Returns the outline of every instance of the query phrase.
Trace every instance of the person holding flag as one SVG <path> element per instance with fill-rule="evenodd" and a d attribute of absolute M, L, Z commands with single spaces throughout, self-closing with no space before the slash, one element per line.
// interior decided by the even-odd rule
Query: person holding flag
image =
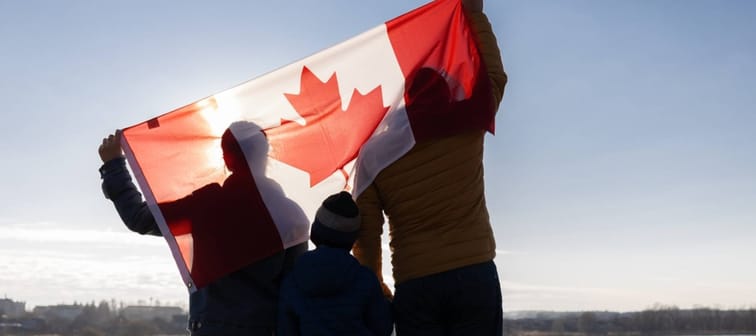
<path fill-rule="evenodd" d="M 221 185 L 215 183 L 209 184 L 178 200 L 159 204 L 166 222 L 173 223 L 171 233 L 176 235 L 189 230 L 194 232 L 193 244 L 195 253 L 192 265 L 200 273 L 212 271 L 229 258 L 207 253 L 217 251 L 217 244 L 238 242 L 242 245 L 230 249 L 243 253 L 261 246 L 265 246 L 265 241 L 276 239 L 270 227 L 256 223 L 265 212 L 263 203 L 259 196 L 242 150 L 229 129 L 222 135 L 221 144 L 224 162 L 231 173 Z M 307 250 L 307 242 L 282 250 L 271 246 L 261 253 L 267 257 L 245 266 L 192 292 L 190 297 L 188 330 L 192 336 L 217 335 L 272 335 L 276 328 L 276 318 L 280 281 L 293 266 L 294 259 Z M 98 151 L 103 163 L 100 169 L 103 192 L 113 203 L 125 225 L 131 230 L 141 234 L 162 235 L 155 218 L 132 181 L 121 147 L 121 132 L 117 131 L 102 140 Z M 233 240 L 227 236 L 244 236 L 255 241 Z"/>
<path fill-rule="evenodd" d="M 381 237 L 383 232 L 384 218 L 388 218 L 391 241 L 393 276 L 396 282 L 393 304 L 397 335 L 502 335 L 502 303 L 499 276 L 493 260 L 495 256 L 495 241 L 485 201 L 483 171 L 483 148 L 486 129 L 492 130 L 494 112 L 486 119 L 474 131 L 449 128 L 452 132 L 435 127 L 433 136 L 415 144 L 410 151 L 381 171 L 368 187 L 356 198 L 363 224 L 352 253 L 361 263 L 370 268 L 382 279 Z M 434 113 L 439 109 L 447 110 L 463 108 L 468 118 L 484 115 L 483 111 L 465 107 L 465 101 L 454 101 L 443 72 L 427 68 L 418 69 L 405 94 L 407 113 L 424 119 L 425 124 L 444 125 L 443 113 Z M 493 111 L 497 109 L 507 82 L 495 36 L 483 9 L 483 0 L 461 0 L 464 12 L 474 34 L 488 80 L 484 85 L 489 85 Z M 393 297 L 385 282 L 383 286 L 386 297 Z"/>

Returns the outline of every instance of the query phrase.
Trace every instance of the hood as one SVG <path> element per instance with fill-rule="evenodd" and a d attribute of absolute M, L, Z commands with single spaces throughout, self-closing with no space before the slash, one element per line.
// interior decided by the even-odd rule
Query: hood
<path fill-rule="evenodd" d="M 328 296 L 342 291 L 347 285 L 353 281 L 357 270 L 360 266 L 359 262 L 344 249 L 321 246 L 300 256 L 292 274 L 297 287 L 307 296 Z"/>

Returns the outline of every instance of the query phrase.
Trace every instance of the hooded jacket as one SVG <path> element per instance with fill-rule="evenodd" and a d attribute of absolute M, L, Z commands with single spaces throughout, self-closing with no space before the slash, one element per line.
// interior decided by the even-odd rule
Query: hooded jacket
<path fill-rule="evenodd" d="M 282 282 L 279 308 L 278 335 L 390 335 L 393 327 L 389 302 L 384 297 L 376 275 L 370 270 L 362 265 L 345 249 L 321 245 L 314 250 L 304 253 L 296 262 L 294 269 Z"/>

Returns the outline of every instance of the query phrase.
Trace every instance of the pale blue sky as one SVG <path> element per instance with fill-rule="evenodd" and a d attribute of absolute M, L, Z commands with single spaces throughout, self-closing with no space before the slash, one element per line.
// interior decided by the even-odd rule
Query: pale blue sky
<path fill-rule="evenodd" d="M 529 1 L 488 1 L 485 6 L 497 34 L 510 81 L 497 117 L 497 134 L 486 143 L 487 198 L 500 253 L 496 260 L 502 279 L 505 310 L 542 309 L 567 310 L 600 309 L 637 311 L 658 302 L 688 307 L 696 304 L 725 307 L 756 307 L 756 140 L 756 2 L 745 0 Z M 164 241 L 127 232 L 99 189 L 97 145 L 102 137 L 114 129 L 134 124 L 251 79 L 332 45 L 425 3 L 421 1 L 356 2 L 343 0 L 323 2 L 181 1 L 0 1 L 0 91 L 4 120 L 0 125 L 0 177 L 0 294 L 35 305 L 116 298 L 132 302 L 151 298 L 186 305 L 186 294 Z"/>

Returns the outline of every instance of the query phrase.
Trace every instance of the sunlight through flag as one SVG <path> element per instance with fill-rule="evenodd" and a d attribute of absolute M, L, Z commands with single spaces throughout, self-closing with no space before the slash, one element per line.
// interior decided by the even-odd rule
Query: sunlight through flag
<path fill-rule="evenodd" d="M 309 224 L 322 200 L 332 193 L 348 189 L 356 198 L 380 171 L 409 151 L 418 141 L 474 129 L 493 130 L 494 107 L 488 80 L 459 0 L 438 0 L 414 10 L 328 49 L 255 79 L 123 130 L 123 143 L 128 161 L 165 238 L 168 242 L 183 279 L 192 292 L 222 276 L 308 239 Z M 243 162 L 243 169 L 228 165 L 239 157 Z"/>

